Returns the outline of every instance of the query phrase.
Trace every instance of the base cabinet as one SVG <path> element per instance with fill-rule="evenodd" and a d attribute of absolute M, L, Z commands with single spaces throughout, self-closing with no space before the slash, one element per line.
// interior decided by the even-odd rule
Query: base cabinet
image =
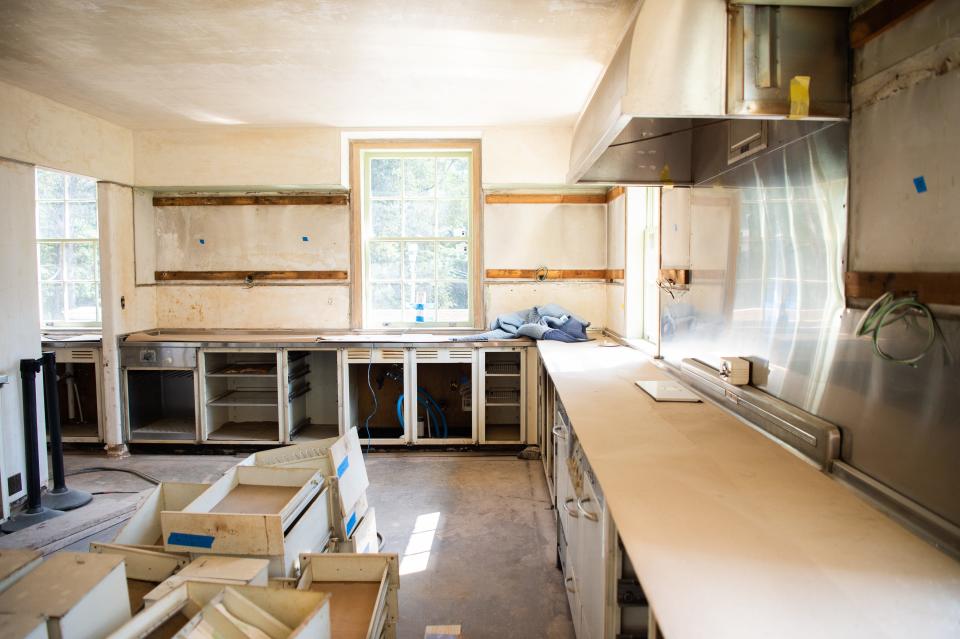
<path fill-rule="evenodd" d="M 575 632 L 578 639 L 608 639 L 647 637 L 649 610 L 635 573 L 619 541 L 614 521 L 606 506 L 601 488 L 576 438 L 574 426 L 570 423 L 559 397 L 554 397 L 553 426 L 549 431 L 552 441 L 553 461 L 552 470 L 557 515 L 558 563 L 561 568 Z"/>
<path fill-rule="evenodd" d="M 272 348 L 265 346 L 234 347 L 129 343 L 121 348 L 125 434 L 129 443 L 237 445 L 307 444 L 345 434 L 355 426 L 365 444 L 377 446 L 434 445 L 520 445 L 543 439 L 527 428 L 528 404 L 535 396 L 527 393 L 528 346 L 423 345 L 399 344 L 380 347 L 328 345 Z M 84 415 L 97 416 L 95 410 L 85 410 Z"/>

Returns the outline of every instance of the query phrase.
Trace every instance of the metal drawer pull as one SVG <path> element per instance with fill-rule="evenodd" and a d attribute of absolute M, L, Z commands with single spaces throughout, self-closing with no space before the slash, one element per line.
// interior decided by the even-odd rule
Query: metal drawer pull
<path fill-rule="evenodd" d="M 552 428 L 552 432 L 555 437 L 566 440 L 567 438 L 562 426 L 555 426 Z"/>
<path fill-rule="evenodd" d="M 572 585 L 573 579 L 574 581 L 573 577 L 567 577 L 564 581 L 565 583 L 567 592 L 572 593 L 572 594 L 576 592 L 576 590 Z"/>
<path fill-rule="evenodd" d="M 564 503 L 564 507 L 568 515 L 574 518 L 579 518 L 579 515 L 576 509 L 571 509 L 571 504 L 575 502 L 576 500 L 572 498 L 566 499 Z"/>
<path fill-rule="evenodd" d="M 599 520 L 599 515 L 596 513 L 590 512 L 585 509 L 583 504 L 586 502 L 593 501 L 588 496 L 587 498 L 577 499 L 577 506 L 579 510 L 584 516 L 587 520 L 595 522 Z"/>

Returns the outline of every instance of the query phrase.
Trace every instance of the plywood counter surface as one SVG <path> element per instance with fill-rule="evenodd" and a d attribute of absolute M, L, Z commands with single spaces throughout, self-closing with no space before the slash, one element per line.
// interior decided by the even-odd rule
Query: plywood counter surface
<path fill-rule="evenodd" d="M 605 497 L 628 553 L 667 639 L 738 637 L 943 637 L 960 638 L 960 565 L 880 512 L 849 489 L 712 404 L 657 403 L 632 383 L 638 379 L 669 379 L 645 355 L 627 347 L 603 348 L 592 342 L 577 344 L 538 342 L 538 348 Z"/>

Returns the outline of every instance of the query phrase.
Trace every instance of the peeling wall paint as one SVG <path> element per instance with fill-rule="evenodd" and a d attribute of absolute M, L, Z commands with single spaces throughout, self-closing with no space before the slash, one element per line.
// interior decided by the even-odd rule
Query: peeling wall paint
<path fill-rule="evenodd" d="M 0 81 L 0 156 L 45 167 L 58 169 L 100 179 L 132 184 L 134 179 L 133 158 L 133 133 L 129 130 Z"/>
<path fill-rule="evenodd" d="M 102 346 L 104 411 L 103 420 L 105 441 L 108 446 L 122 445 L 122 410 L 119 354 L 117 344 L 118 335 L 155 328 L 157 295 L 154 286 L 137 286 L 134 265 L 134 211 L 135 193 L 131 187 L 101 182 L 98 186 L 98 209 L 101 263 Z"/>

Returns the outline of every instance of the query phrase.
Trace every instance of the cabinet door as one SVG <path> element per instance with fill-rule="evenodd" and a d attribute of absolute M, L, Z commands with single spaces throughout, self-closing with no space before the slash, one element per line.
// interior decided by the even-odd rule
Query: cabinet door
<path fill-rule="evenodd" d="M 605 639 L 604 616 L 606 597 L 606 569 L 605 536 L 604 532 L 605 520 L 604 513 L 590 481 L 586 479 L 582 482 L 581 495 L 577 503 L 579 514 L 578 545 L 577 556 L 574 562 L 580 589 L 581 613 L 583 632 L 578 635 L 578 639 Z"/>

